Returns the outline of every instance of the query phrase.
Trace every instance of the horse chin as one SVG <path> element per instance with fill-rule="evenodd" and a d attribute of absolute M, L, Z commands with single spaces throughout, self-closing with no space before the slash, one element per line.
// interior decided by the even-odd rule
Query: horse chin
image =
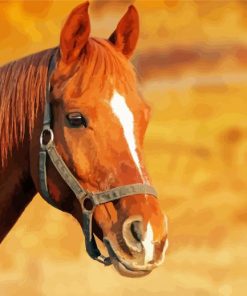
<path fill-rule="evenodd" d="M 122 262 L 115 258 L 111 258 L 111 261 L 116 270 L 122 275 L 122 276 L 135 278 L 136 277 L 143 277 L 147 275 L 152 271 L 150 270 L 131 270 L 126 267 Z"/>
<path fill-rule="evenodd" d="M 128 277 L 142 277 L 147 275 L 157 266 L 151 265 L 143 265 L 141 266 L 134 263 L 126 260 L 117 254 L 115 250 L 109 240 L 105 238 L 104 243 L 111 259 L 111 261 L 116 270 L 123 276 Z"/>

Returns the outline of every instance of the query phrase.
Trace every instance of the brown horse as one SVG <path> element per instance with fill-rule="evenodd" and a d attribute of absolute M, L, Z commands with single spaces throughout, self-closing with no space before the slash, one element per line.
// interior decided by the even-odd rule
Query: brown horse
<path fill-rule="evenodd" d="M 0 68 L 0 155 L 1 159 L 0 182 L 0 241 L 2 241 L 37 192 L 42 193 L 42 184 L 47 187 L 47 200 L 61 210 L 69 213 L 77 219 L 87 235 L 82 215 L 89 217 L 92 213 L 92 233 L 105 243 L 111 262 L 120 273 L 127 276 L 138 276 L 145 275 L 162 263 L 167 245 L 167 227 L 165 218 L 151 188 L 149 178 L 143 163 L 142 150 L 144 135 L 149 119 L 150 110 L 137 90 L 136 76 L 129 60 L 135 48 L 139 32 L 139 21 L 136 9 L 132 5 L 120 21 L 116 29 L 108 40 L 89 37 L 90 33 L 90 22 L 88 12 L 88 3 L 84 3 L 74 9 L 69 16 L 61 32 L 59 48 L 49 49 L 6 65 Z M 50 153 L 45 162 L 44 179 L 41 180 L 40 159 L 40 133 L 45 149 L 49 152 L 44 138 L 48 137 L 48 144 L 54 136 L 54 148 L 63 167 L 69 173 L 65 177 Z M 44 116 L 46 116 L 47 99 L 51 109 L 50 114 L 51 128 L 47 129 L 49 135 L 42 134 Z M 84 194 L 82 204 L 71 183 L 73 177 Z M 113 197 L 97 203 L 93 198 L 103 190 L 105 199 L 108 193 Z M 87 250 L 94 259 L 99 258 Z M 84 200 L 95 203 L 86 205 Z M 90 192 L 88 200 L 84 197 Z"/>

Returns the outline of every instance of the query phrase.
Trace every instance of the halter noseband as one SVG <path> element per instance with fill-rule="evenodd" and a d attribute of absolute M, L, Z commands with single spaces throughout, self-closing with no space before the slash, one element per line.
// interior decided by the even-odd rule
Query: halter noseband
<path fill-rule="evenodd" d="M 111 261 L 110 257 L 106 257 L 101 254 L 97 246 L 92 230 L 92 219 L 94 210 L 97 205 L 106 203 L 123 198 L 124 197 L 139 194 L 147 194 L 156 197 L 157 194 L 154 188 L 148 184 L 133 184 L 116 187 L 107 191 L 99 192 L 95 193 L 85 190 L 71 172 L 61 157 L 56 149 L 54 141 L 54 135 L 51 126 L 51 105 L 49 101 L 50 93 L 50 77 L 52 72 L 55 68 L 55 53 L 51 58 L 49 65 L 48 72 L 46 92 L 46 98 L 44 112 L 43 128 L 40 137 L 39 168 L 39 173 L 40 189 L 42 197 L 50 204 L 55 207 L 58 208 L 54 200 L 51 198 L 47 184 L 46 161 L 48 155 L 54 166 L 62 178 L 73 192 L 81 205 L 82 213 L 82 228 L 85 238 L 86 250 L 90 257 L 106 265 L 110 265 Z M 44 138 L 50 138 L 46 143 Z"/>

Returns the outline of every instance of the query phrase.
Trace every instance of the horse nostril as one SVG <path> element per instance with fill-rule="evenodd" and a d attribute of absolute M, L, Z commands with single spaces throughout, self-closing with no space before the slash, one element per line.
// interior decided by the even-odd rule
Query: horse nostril
<path fill-rule="evenodd" d="M 143 252 L 143 246 L 142 242 L 143 238 L 143 224 L 142 219 L 137 216 L 134 216 L 130 217 L 124 221 L 123 226 L 122 232 L 123 238 L 126 244 L 129 248 L 131 252 L 136 252 L 140 253 Z"/>
<path fill-rule="evenodd" d="M 133 236 L 136 241 L 141 242 L 142 240 L 142 225 L 141 221 L 133 221 L 130 226 L 130 229 Z"/>

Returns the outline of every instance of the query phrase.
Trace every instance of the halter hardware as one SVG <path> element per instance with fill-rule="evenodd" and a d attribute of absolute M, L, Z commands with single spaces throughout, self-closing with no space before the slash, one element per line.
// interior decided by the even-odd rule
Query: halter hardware
<path fill-rule="evenodd" d="M 89 212 L 93 211 L 96 206 L 94 203 L 93 198 L 91 196 L 87 195 L 86 195 L 81 202 L 81 206 L 84 211 L 89 211 Z"/>
<path fill-rule="evenodd" d="M 87 252 L 90 257 L 107 266 L 112 264 L 110 257 L 106 257 L 101 254 L 97 246 L 92 230 L 92 219 L 94 210 L 97 205 L 104 204 L 111 201 L 118 200 L 124 197 L 139 194 L 148 194 L 156 197 L 157 194 L 154 188 L 148 184 L 132 184 L 116 187 L 107 191 L 92 193 L 85 190 L 74 176 L 59 154 L 55 146 L 54 139 L 54 134 L 51 125 L 51 105 L 49 101 L 50 93 L 50 77 L 52 72 L 55 68 L 55 63 L 56 53 L 51 58 L 49 65 L 48 72 L 46 94 L 46 98 L 44 112 L 43 128 L 40 137 L 39 168 L 40 193 L 45 200 L 54 207 L 59 208 L 50 195 L 47 183 L 47 171 L 46 169 L 47 155 L 62 178 L 73 192 L 81 205 L 82 213 L 82 228 L 85 238 L 85 243 Z"/>
<path fill-rule="evenodd" d="M 42 148 L 44 150 L 48 148 L 50 144 L 54 141 L 54 134 L 51 128 L 49 128 L 45 127 L 42 131 L 40 137 L 40 142 L 41 150 Z M 46 143 L 46 141 L 45 137 L 46 139 L 47 138 L 49 134 L 49 139 Z"/>

